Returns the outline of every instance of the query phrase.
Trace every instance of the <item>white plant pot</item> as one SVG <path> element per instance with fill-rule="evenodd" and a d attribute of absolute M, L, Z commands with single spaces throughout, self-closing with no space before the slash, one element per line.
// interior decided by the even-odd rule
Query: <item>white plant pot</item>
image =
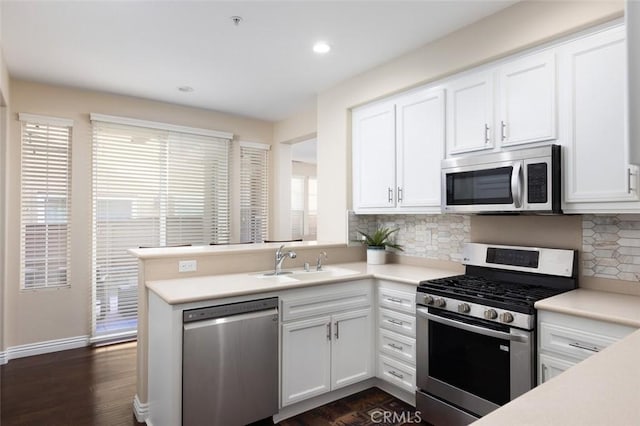
<path fill-rule="evenodd" d="M 377 247 L 373 248 L 368 246 L 367 251 L 367 264 L 377 265 L 386 264 L 386 252 L 385 247 Z"/>

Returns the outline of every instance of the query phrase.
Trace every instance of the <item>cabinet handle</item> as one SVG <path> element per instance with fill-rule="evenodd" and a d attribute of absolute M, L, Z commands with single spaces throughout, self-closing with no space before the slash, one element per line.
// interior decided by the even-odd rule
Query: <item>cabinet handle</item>
<path fill-rule="evenodd" d="M 389 319 L 388 322 L 398 325 L 402 326 L 405 323 L 402 321 L 393 319 Z"/>
<path fill-rule="evenodd" d="M 390 302 L 397 303 L 402 303 L 402 300 L 397 298 L 390 297 L 386 299 Z"/>
<path fill-rule="evenodd" d="M 506 138 L 506 131 L 505 133 L 506 127 L 506 123 L 503 121 L 501 121 L 501 139 L 503 142 Z"/>
<path fill-rule="evenodd" d="M 398 345 L 396 345 L 393 343 L 389 343 L 388 346 L 398 350 L 403 351 L 403 347 Z"/>
<path fill-rule="evenodd" d="M 543 383 L 547 381 L 547 368 L 546 364 L 542 364 L 542 378 L 541 383 Z"/>
<path fill-rule="evenodd" d="M 339 339 L 339 321 L 336 321 L 335 324 L 335 338 L 338 339 Z"/>
<path fill-rule="evenodd" d="M 331 341 L 331 323 L 328 323 L 326 326 L 327 331 L 326 336 L 327 340 Z"/>
<path fill-rule="evenodd" d="M 398 194 L 398 201 L 399 203 L 402 202 L 403 198 L 403 193 L 402 193 L 403 191 L 401 187 L 399 187 L 397 188 Z"/>
<path fill-rule="evenodd" d="M 627 171 L 627 191 L 630 195 L 632 191 L 632 175 L 636 175 L 633 173 L 632 174 L 631 168 L 628 168 Z"/>
<path fill-rule="evenodd" d="M 393 202 L 393 190 L 390 186 L 388 189 L 388 202 L 391 203 Z"/>
<path fill-rule="evenodd" d="M 403 379 L 404 377 L 404 375 L 396 372 L 394 370 L 390 370 L 389 373 L 391 375 L 400 379 Z"/>
<path fill-rule="evenodd" d="M 485 143 L 486 144 L 490 143 L 489 142 L 489 128 L 488 124 L 485 123 L 484 133 Z"/>
<path fill-rule="evenodd" d="M 600 350 L 598 347 L 594 346 L 590 346 L 584 345 L 578 342 L 574 342 L 576 343 L 569 343 L 569 346 L 581 349 L 587 350 L 593 352 L 599 352 Z"/>

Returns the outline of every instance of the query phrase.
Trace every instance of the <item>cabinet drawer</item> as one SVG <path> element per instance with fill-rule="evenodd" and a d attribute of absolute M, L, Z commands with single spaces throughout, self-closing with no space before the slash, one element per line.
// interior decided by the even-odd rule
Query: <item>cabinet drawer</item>
<path fill-rule="evenodd" d="M 416 339 L 402 335 L 388 330 L 380 329 L 378 343 L 380 352 L 395 358 L 411 365 L 415 366 L 416 362 Z"/>
<path fill-rule="evenodd" d="M 381 287 L 379 290 L 379 303 L 380 307 L 384 307 L 401 311 L 411 314 L 415 314 L 415 292 L 411 293 Z"/>
<path fill-rule="evenodd" d="M 416 369 L 406 364 L 381 355 L 379 356 L 378 371 L 378 375 L 381 379 L 389 382 L 411 393 L 415 392 L 416 378 Z"/>
<path fill-rule="evenodd" d="M 282 321 L 286 321 L 309 317 L 370 306 L 371 304 L 371 292 L 369 286 L 345 291 L 333 291 L 314 295 L 282 300 Z"/>
<path fill-rule="evenodd" d="M 542 322 L 540 329 L 540 351 L 546 350 L 570 356 L 577 359 L 582 360 L 600 351 L 619 339 L 612 337 L 581 330 L 556 325 Z"/>
<path fill-rule="evenodd" d="M 400 333 L 410 337 L 415 338 L 416 330 L 416 320 L 415 316 L 405 314 L 387 309 L 381 308 L 379 311 L 379 326 L 382 328 Z"/>

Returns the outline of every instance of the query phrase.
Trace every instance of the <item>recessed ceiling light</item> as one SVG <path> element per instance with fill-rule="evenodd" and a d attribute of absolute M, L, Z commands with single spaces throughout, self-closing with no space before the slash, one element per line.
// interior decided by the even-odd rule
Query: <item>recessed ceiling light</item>
<path fill-rule="evenodd" d="M 182 92 L 188 93 L 189 92 L 193 92 L 194 90 L 194 88 L 189 86 L 182 86 L 178 87 L 178 90 Z"/>
<path fill-rule="evenodd" d="M 319 41 L 314 44 L 313 49 L 314 52 L 319 54 L 323 54 L 328 53 L 331 49 L 330 45 L 327 43 L 323 41 Z"/>

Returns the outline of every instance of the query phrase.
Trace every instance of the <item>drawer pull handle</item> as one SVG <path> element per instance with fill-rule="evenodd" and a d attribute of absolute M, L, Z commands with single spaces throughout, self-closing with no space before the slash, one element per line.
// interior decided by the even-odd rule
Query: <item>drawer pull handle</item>
<path fill-rule="evenodd" d="M 389 301 L 395 303 L 402 303 L 402 300 L 397 298 L 396 298 L 391 297 L 386 299 Z"/>
<path fill-rule="evenodd" d="M 581 344 L 581 343 L 576 342 L 574 343 L 569 343 L 569 346 L 581 349 L 587 350 L 593 352 L 599 352 L 600 350 L 601 349 L 595 346 L 589 346 Z"/>
<path fill-rule="evenodd" d="M 402 379 L 404 378 L 404 375 L 400 374 L 393 370 L 391 370 L 390 369 L 389 374 L 397 378 Z"/>
<path fill-rule="evenodd" d="M 390 323 L 402 326 L 405 323 L 402 321 L 393 319 L 389 319 L 388 322 L 390 322 Z"/>
<path fill-rule="evenodd" d="M 389 343 L 388 346 L 395 349 L 402 351 L 403 351 L 403 347 L 395 344 L 393 343 Z"/>
<path fill-rule="evenodd" d="M 331 341 L 331 323 L 327 323 L 326 326 L 326 336 L 327 340 Z"/>

